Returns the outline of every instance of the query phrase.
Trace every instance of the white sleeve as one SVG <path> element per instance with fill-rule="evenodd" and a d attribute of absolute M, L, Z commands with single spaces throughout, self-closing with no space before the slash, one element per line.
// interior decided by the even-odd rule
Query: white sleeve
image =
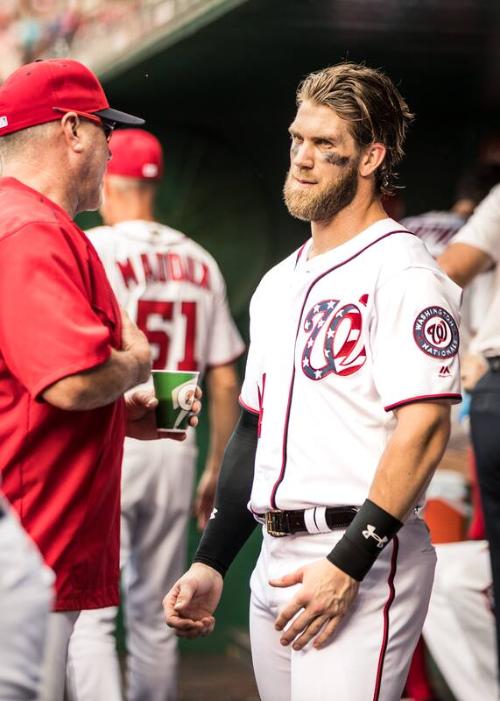
<path fill-rule="evenodd" d="M 458 323 L 461 291 L 458 286 L 437 270 L 423 267 L 408 269 L 399 273 L 381 286 L 376 292 L 374 303 L 374 319 L 370 332 L 374 380 L 385 410 L 389 411 L 405 404 L 434 398 L 447 399 L 454 403 L 461 401 L 460 386 L 460 372 L 458 355 L 459 343 Z"/>
<path fill-rule="evenodd" d="M 254 413 L 261 413 L 262 397 L 265 381 L 263 356 L 261 355 L 266 345 L 259 341 L 259 334 L 256 321 L 257 291 L 252 298 L 250 305 L 250 344 L 247 359 L 244 379 L 240 396 L 240 403 L 243 408 Z"/>
<path fill-rule="evenodd" d="M 216 267 L 216 274 L 213 275 L 214 285 L 214 305 L 210 337 L 210 344 L 207 356 L 207 367 L 212 367 L 225 364 L 234 361 L 242 355 L 245 349 L 245 345 L 232 318 L 229 308 L 226 293 L 226 287 L 220 270 Z"/>
<path fill-rule="evenodd" d="M 474 246 L 487 254 L 496 262 L 500 262 L 500 185 L 496 185 L 487 196 L 478 206 L 468 221 L 452 240 L 451 243 L 462 243 Z"/>

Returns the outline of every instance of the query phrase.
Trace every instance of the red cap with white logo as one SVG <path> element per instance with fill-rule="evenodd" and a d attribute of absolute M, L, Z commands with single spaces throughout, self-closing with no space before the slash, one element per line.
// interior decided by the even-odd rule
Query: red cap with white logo
<path fill-rule="evenodd" d="M 113 133 L 110 143 L 112 157 L 108 164 L 107 174 L 144 180 L 159 180 L 163 175 L 163 154 L 162 147 L 158 139 L 150 133 L 141 129 L 129 129 Z"/>
<path fill-rule="evenodd" d="M 0 87 L 0 137 L 24 129 L 60 119 L 62 114 L 73 111 L 83 116 L 90 114 L 119 126 L 136 126 L 144 124 L 144 119 L 111 108 L 101 85 L 95 74 L 80 62 L 70 59 L 47 59 L 25 64 L 12 73 Z"/>

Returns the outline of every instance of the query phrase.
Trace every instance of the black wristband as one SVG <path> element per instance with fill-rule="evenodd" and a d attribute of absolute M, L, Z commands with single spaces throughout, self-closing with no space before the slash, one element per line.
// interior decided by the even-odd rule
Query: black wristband
<path fill-rule="evenodd" d="M 224 576 L 228 568 L 237 554 L 257 525 L 256 521 L 247 507 L 253 485 L 254 466 L 257 443 L 258 416 L 243 409 L 237 426 L 226 447 L 217 487 L 213 513 L 204 531 L 193 561 L 207 564 Z"/>
<path fill-rule="evenodd" d="M 403 523 L 367 498 L 364 503 L 340 540 L 327 557 L 329 561 L 357 581 L 362 581 L 381 552 L 403 525 Z"/>

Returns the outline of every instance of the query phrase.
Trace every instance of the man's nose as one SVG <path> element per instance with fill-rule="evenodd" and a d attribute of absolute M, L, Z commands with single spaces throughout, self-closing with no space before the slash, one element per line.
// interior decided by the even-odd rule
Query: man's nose
<path fill-rule="evenodd" d="M 312 168 L 314 164 L 313 146 L 304 142 L 291 147 L 291 161 L 293 165 L 299 168 Z"/>

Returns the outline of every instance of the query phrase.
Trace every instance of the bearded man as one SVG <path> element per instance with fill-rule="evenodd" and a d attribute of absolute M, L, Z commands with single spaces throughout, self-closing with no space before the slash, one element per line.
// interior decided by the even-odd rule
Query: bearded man
<path fill-rule="evenodd" d="M 400 700 L 412 653 L 424 622 L 433 578 L 436 557 L 420 514 L 424 490 L 447 444 L 451 403 L 460 401 L 457 322 L 460 291 L 440 270 L 420 240 L 387 216 L 379 198 L 390 191 L 411 114 L 394 84 L 382 72 L 347 62 L 309 75 L 297 90 L 298 111 L 291 125 L 291 163 L 283 194 L 291 216 L 311 222 L 312 239 L 266 274 L 253 297 L 250 309 L 251 343 L 241 397 L 241 420 L 227 447 L 212 515 L 191 567 L 164 598 L 166 621 L 181 636 L 192 638 L 211 632 L 226 570 L 257 523 L 263 523 L 263 546 L 251 580 L 250 631 L 254 669 L 262 701 L 335 701 Z"/>

